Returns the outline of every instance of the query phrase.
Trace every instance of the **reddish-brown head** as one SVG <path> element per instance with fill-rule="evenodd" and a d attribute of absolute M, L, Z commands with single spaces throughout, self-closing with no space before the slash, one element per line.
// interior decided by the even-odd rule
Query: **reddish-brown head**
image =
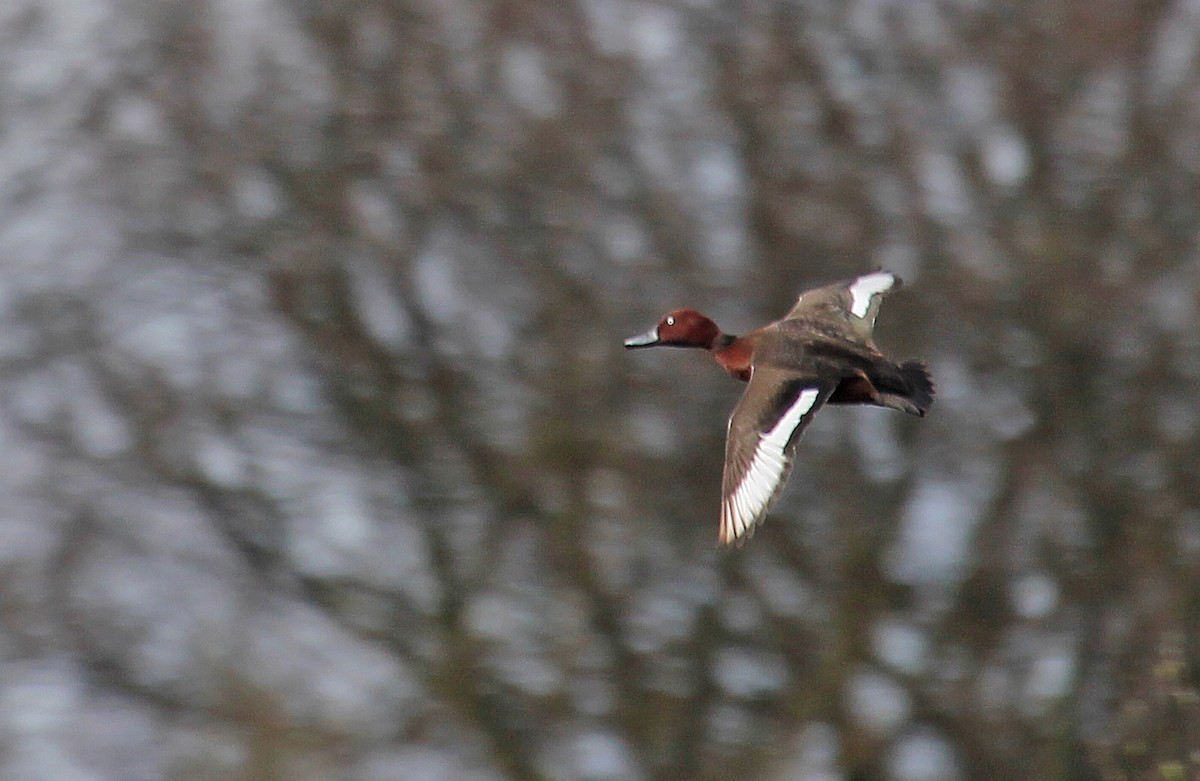
<path fill-rule="evenodd" d="M 624 345 L 629 349 L 653 346 L 667 346 L 694 347 L 710 349 L 716 344 L 721 333 L 716 324 L 709 318 L 693 309 L 681 308 L 667 313 L 655 327 L 644 333 L 625 340 Z"/>

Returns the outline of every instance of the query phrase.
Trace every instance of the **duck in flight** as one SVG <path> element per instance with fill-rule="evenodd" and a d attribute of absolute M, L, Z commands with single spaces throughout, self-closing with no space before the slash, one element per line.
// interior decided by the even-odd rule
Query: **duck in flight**
<path fill-rule="evenodd" d="M 817 410 L 824 404 L 866 404 L 891 408 L 923 417 L 932 404 L 935 390 L 926 366 L 921 361 L 892 362 L 879 351 L 873 339 L 873 330 L 883 297 L 900 287 L 901 279 L 891 272 L 879 271 L 804 292 L 784 318 L 740 336 L 723 333 L 710 318 L 690 308 L 672 310 L 646 333 L 624 340 L 627 349 L 657 346 L 694 347 L 708 350 L 725 370 L 748 386 L 728 421 L 718 542 L 725 545 L 739 544 L 752 534 L 778 496 L 791 471 L 797 441 Z"/>

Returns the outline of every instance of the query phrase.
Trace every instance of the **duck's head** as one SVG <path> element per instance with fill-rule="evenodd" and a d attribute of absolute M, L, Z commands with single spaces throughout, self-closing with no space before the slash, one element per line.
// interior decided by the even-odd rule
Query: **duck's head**
<path fill-rule="evenodd" d="M 718 341 L 721 331 L 711 319 L 694 309 L 682 308 L 673 310 L 662 317 L 655 327 L 642 334 L 626 339 L 623 345 L 629 349 L 657 346 L 695 347 L 709 349 Z"/>

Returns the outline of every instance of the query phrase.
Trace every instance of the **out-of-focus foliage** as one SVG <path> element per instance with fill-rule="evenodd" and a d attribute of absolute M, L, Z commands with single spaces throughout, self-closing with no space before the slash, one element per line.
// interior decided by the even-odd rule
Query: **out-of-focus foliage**
<path fill-rule="evenodd" d="M 964 779 L 1200 779 L 1200 335 L 1200 9 L 1186 0 L 643 2 L 180 0 L 5 0 L 0 16 L 0 774 L 10 781 L 558 779 L 960 780 Z M 621 341 L 676 305 L 698 306 L 736 333 L 780 315 L 800 289 L 880 266 L 900 272 L 908 287 L 886 303 L 877 336 L 891 354 L 929 359 L 940 394 L 927 420 L 856 407 L 825 410 L 806 436 L 790 487 L 764 528 L 743 550 L 714 549 L 724 422 L 741 389 L 699 353 L 621 351 Z"/>

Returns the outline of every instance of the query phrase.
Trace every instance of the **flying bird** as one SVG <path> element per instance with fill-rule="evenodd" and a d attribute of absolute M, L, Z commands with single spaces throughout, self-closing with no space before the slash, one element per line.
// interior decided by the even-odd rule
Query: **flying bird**
<path fill-rule="evenodd" d="M 749 385 L 728 421 L 718 540 L 723 545 L 739 544 L 752 534 L 782 490 L 792 468 L 797 441 L 817 411 L 825 404 L 866 404 L 896 409 L 917 416 L 924 416 L 932 404 L 935 389 L 925 364 L 917 360 L 896 364 L 882 354 L 873 340 L 873 330 L 883 298 L 902 284 L 899 277 L 889 272 L 879 271 L 803 292 L 785 317 L 741 336 L 723 333 L 712 319 L 691 308 L 669 311 L 651 330 L 623 341 L 627 349 L 660 346 L 706 348 L 726 371 Z"/>

